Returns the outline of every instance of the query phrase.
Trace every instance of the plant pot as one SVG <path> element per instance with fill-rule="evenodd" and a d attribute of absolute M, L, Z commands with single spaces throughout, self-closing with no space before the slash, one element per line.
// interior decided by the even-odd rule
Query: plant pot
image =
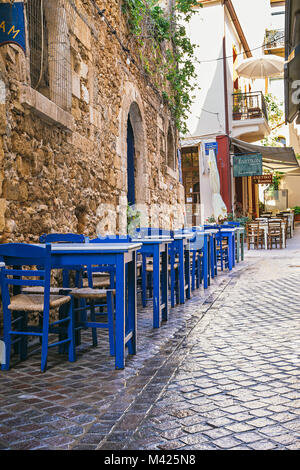
<path fill-rule="evenodd" d="M 233 120 L 241 120 L 242 116 L 242 113 L 234 113 L 233 116 Z"/>
<path fill-rule="evenodd" d="M 300 221 L 300 214 L 295 214 L 294 219 L 295 217 L 295 221 Z"/>

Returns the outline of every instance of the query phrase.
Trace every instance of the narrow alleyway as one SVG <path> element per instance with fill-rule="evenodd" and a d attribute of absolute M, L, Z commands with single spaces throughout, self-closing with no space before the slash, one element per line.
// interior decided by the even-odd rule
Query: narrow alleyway
<path fill-rule="evenodd" d="M 105 450 L 132 449 L 300 449 L 299 338 L 300 322 L 300 227 L 285 250 L 253 251 L 246 253 L 246 260 L 238 265 L 231 274 L 220 274 L 205 293 L 200 289 L 186 305 L 171 309 L 168 322 L 158 330 L 152 330 L 151 304 L 147 309 L 139 309 L 138 328 L 138 355 L 127 358 L 125 371 L 114 371 L 113 358 L 109 357 L 106 333 L 101 332 L 98 348 L 91 348 L 91 337 L 84 338 L 76 364 L 71 364 L 52 351 L 47 372 L 42 375 L 39 370 L 39 355 L 34 355 L 25 362 L 14 366 L 10 372 L 0 372 L 0 449 L 101 449 Z"/>

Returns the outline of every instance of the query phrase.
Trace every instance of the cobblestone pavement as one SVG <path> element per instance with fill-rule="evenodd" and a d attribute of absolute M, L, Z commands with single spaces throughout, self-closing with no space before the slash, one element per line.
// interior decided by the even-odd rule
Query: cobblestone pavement
<path fill-rule="evenodd" d="M 78 352 L 78 361 L 73 365 L 51 351 L 48 371 L 44 374 L 39 372 L 39 355 L 34 355 L 25 362 L 17 364 L 8 372 L 0 372 L 0 449 L 112 449 L 181 449 L 300 449 L 299 337 L 300 319 L 300 228 L 293 239 L 288 241 L 288 250 L 254 251 L 247 253 L 245 262 L 239 264 L 231 274 L 220 274 L 207 291 L 199 290 L 188 303 L 170 310 L 169 320 L 158 330 L 152 330 L 151 304 L 147 309 L 139 309 L 138 322 L 138 354 L 127 358 L 125 371 L 114 371 L 114 362 L 108 353 L 108 341 L 105 333 L 100 331 L 98 348 L 92 348 L 90 335 L 86 336 Z"/>

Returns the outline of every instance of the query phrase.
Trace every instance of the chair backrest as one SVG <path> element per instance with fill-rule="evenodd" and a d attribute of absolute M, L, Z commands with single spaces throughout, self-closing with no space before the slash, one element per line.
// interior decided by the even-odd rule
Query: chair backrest
<path fill-rule="evenodd" d="M 40 236 L 40 243 L 85 243 L 87 239 L 88 238 L 81 234 L 69 233 L 51 233 L 49 234 L 44 234 Z"/>
<path fill-rule="evenodd" d="M 174 232 L 175 231 L 166 229 L 151 227 L 141 227 L 136 229 L 136 231 L 135 235 L 138 236 L 140 235 L 143 239 L 143 237 L 158 236 L 166 236 L 172 238 L 173 238 L 174 234 Z"/>
<path fill-rule="evenodd" d="M 246 230 L 248 235 L 253 235 L 258 234 L 260 230 L 260 226 L 259 221 L 255 221 L 253 222 L 249 222 L 246 226 Z"/>
<path fill-rule="evenodd" d="M 95 239 L 88 240 L 88 243 L 130 243 L 132 240 L 131 236 L 127 235 L 108 235 L 104 237 L 98 237 Z"/>
<path fill-rule="evenodd" d="M 271 233 L 275 233 L 275 232 L 281 235 L 282 231 L 282 225 L 284 222 L 280 220 L 272 220 L 272 219 L 268 221 L 268 231 Z"/>
<path fill-rule="evenodd" d="M 18 243 L 0 244 L 0 256 L 5 264 L 5 268 L 1 268 L 1 284 L 3 301 L 3 305 L 8 305 L 10 300 L 9 285 L 14 286 L 14 293 L 19 293 L 22 287 L 40 286 L 44 287 L 44 303 L 45 307 L 49 308 L 50 294 L 51 253 L 51 245 L 47 243 L 45 248 L 28 244 Z M 37 269 L 30 269 L 34 267 Z"/>
<path fill-rule="evenodd" d="M 227 226 L 225 225 L 229 226 L 228 225 L 235 227 L 239 227 L 241 225 L 240 222 L 228 221 L 226 222 L 224 222 L 222 226 Z"/>

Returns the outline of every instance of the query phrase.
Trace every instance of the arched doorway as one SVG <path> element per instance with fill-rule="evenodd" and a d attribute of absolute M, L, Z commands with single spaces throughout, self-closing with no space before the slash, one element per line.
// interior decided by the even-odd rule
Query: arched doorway
<path fill-rule="evenodd" d="M 129 109 L 127 120 L 127 194 L 128 204 L 130 205 L 143 203 L 145 199 L 145 175 L 146 171 L 145 164 L 145 138 L 143 122 L 139 106 L 136 102 L 133 102 Z"/>
<path fill-rule="evenodd" d="M 129 114 L 127 122 L 127 188 L 128 186 L 127 193 L 127 199 L 129 205 L 135 205 L 135 147 L 134 132 Z"/>

